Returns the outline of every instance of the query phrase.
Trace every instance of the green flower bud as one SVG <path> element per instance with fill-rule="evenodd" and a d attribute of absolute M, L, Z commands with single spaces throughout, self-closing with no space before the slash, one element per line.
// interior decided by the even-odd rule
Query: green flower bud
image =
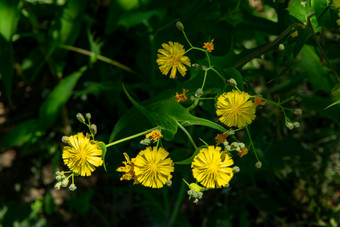
<path fill-rule="evenodd" d="M 90 113 L 86 113 L 86 120 L 87 118 L 90 122 L 91 118 L 91 114 Z"/>
<path fill-rule="evenodd" d="M 56 190 L 60 190 L 61 184 L 61 182 L 59 182 L 55 184 L 55 188 Z"/>
<path fill-rule="evenodd" d="M 262 166 L 262 162 L 259 161 L 255 164 L 256 168 L 260 169 Z"/>
<path fill-rule="evenodd" d="M 71 191 L 75 191 L 77 188 L 73 182 L 69 187 L 70 192 Z"/>
<path fill-rule="evenodd" d="M 97 126 L 95 124 L 91 124 L 90 127 L 91 133 L 95 134 L 93 135 L 97 134 Z"/>
<path fill-rule="evenodd" d="M 183 26 L 182 22 L 178 21 L 176 24 L 177 29 L 181 31 L 185 30 L 184 29 L 184 24 Z"/>
<path fill-rule="evenodd" d="M 63 187 L 67 187 L 67 186 L 69 182 L 68 178 L 66 178 L 62 180 L 61 183 L 62 188 Z"/>
<path fill-rule="evenodd" d="M 81 122 L 81 123 L 85 123 L 85 119 L 83 115 L 80 113 L 79 112 L 76 116 L 77 120 Z"/>

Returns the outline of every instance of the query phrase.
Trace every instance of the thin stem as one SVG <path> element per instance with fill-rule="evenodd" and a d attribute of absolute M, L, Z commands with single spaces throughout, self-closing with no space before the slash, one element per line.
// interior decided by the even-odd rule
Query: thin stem
<path fill-rule="evenodd" d="M 185 31 L 183 29 L 182 32 L 186 40 L 190 46 L 192 49 L 193 47 L 186 35 Z"/>
<path fill-rule="evenodd" d="M 224 77 L 215 69 L 212 67 L 213 68 L 209 68 L 216 73 L 223 81 L 224 83 L 226 81 Z"/>
<path fill-rule="evenodd" d="M 289 33 L 292 29 L 294 27 L 298 24 L 295 23 L 291 25 L 278 36 L 273 42 L 269 43 L 263 47 L 249 55 L 239 61 L 232 66 L 234 68 L 236 68 L 240 66 L 257 56 L 265 52 L 275 45 Z"/>
<path fill-rule="evenodd" d="M 106 144 L 106 147 L 108 147 L 118 144 L 122 142 L 124 142 L 137 137 L 144 135 L 156 129 L 159 129 L 159 127 L 155 127 L 153 128 L 140 133 L 124 138 L 123 139 L 112 142 L 113 143 Z"/>
<path fill-rule="evenodd" d="M 340 78 L 339 76 L 334 69 L 332 65 L 328 59 L 326 55 L 317 38 L 314 30 L 310 20 L 310 16 L 307 17 L 308 24 L 312 32 L 313 37 L 320 51 L 322 56 L 325 60 L 331 69 L 333 73 L 338 81 L 339 82 L 340 82 Z"/>
<path fill-rule="evenodd" d="M 186 134 L 193 146 L 194 146 L 195 150 L 197 150 L 197 147 L 191 136 L 187 130 L 177 121 L 176 122 L 179 127 L 179 129 L 180 127 L 182 131 Z"/>
<path fill-rule="evenodd" d="M 179 209 L 185 194 L 185 189 L 186 187 L 185 182 L 182 182 L 181 185 L 178 195 L 176 203 L 172 214 L 170 219 L 169 224 L 170 227 L 174 225 L 179 211 Z"/>
<path fill-rule="evenodd" d="M 80 48 L 63 44 L 61 44 L 60 47 L 64 49 L 70 50 L 81 54 L 86 55 L 91 57 L 92 56 L 96 57 L 97 59 L 107 63 L 115 66 L 130 73 L 140 76 L 141 75 L 129 67 L 116 61 L 109 58 L 105 57 L 101 55 L 98 55 L 93 52 Z"/>
<path fill-rule="evenodd" d="M 246 128 L 246 131 L 249 138 L 251 144 L 250 144 L 252 148 L 252 150 L 253 150 L 256 157 L 257 161 L 261 161 L 259 159 L 255 148 L 253 142 L 250 132 L 248 126 L 244 127 Z"/>
<path fill-rule="evenodd" d="M 205 70 L 205 72 L 203 82 L 201 87 L 202 91 L 204 87 L 206 81 L 207 73 L 208 70 Z"/>

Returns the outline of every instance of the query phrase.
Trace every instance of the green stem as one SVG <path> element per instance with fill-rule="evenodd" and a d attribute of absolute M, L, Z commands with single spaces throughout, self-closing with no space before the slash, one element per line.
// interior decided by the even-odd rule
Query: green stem
<path fill-rule="evenodd" d="M 71 46 L 63 44 L 61 44 L 60 47 L 64 49 L 73 51 L 81 54 L 86 55 L 91 57 L 92 56 L 96 57 L 97 59 L 107 63 L 115 66 L 135 75 L 140 76 L 142 76 L 141 75 L 129 67 L 116 61 L 109 58 L 105 57 L 101 55 L 98 55 L 93 52 L 83 49 L 76 47 Z"/>
<path fill-rule="evenodd" d="M 246 131 L 249 138 L 251 144 L 250 144 L 252 148 L 252 150 L 253 150 L 256 157 L 257 161 L 261 161 L 259 159 L 255 148 L 253 142 L 250 132 L 248 126 L 244 127 L 246 128 Z"/>
<path fill-rule="evenodd" d="M 140 133 L 124 138 L 113 142 L 105 145 L 107 146 L 105 147 L 108 147 L 118 144 L 122 142 L 124 142 L 137 137 L 144 135 L 154 130 L 159 129 L 159 127 L 155 127 L 153 128 Z"/>
<path fill-rule="evenodd" d="M 249 61 L 255 57 L 265 52 L 270 49 L 270 48 L 274 46 L 289 33 L 292 29 L 294 27 L 298 24 L 295 23 L 291 25 L 285 30 L 272 42 L 268 44 L 256 51 L 242 59 L 236 63 L 231 67 L 236 68 L 240 66 Z"/>
<path fill-rule="evenodd" d="M 340 78 L 339 76 L 334 69 L 332 65 L 328 59 L 326 55 L 317 38 L 312 25 L 310 20 L 310 16 L 307 17 L 308 24 L 312 32 L 313 37 L 320 51 L 322 56 L 325 60 L 331 69 L 333 73 L 338 81 L 339 82 L 340 82 Z"/>
<path fill-rule="evenodd" d="M 169 224 L 170 227 L 174 225 L 179 211 L 179 209 L 185 194 L 185 189 L 186 187 L 185 182 L 182 182 L 181 185 L 178 195 L 176 203 L 172 214 L 170 219 Z"/>
<path fill-rule="evenodd" d="M 209 68 L 216 73 L 222 80 L 224 83 L 226 81 L 224 77 L 215 69 L 213 68 Z"/>
<path fill-rule="evenodd" d="M 180 127 L 182 131 L 186 134 L 193 146 L 194 146 L 195 150 L 197 150 L 197 147 L 191 136 L 187 130 L 177 121 L 176 122 L 179 127 L 179 129 Z"/>
<path fill-rule="evenodd" d="M 192 44 L 191 43 L 187 37 L 185 32 L 183 29 L 182 32 L 186 40 L 190 46 L 191 48 L 189 49 L 193 48 Z"/>
<path fill-rule="evenodd" d="M 206 81 L 207 73 L 208 70 L 205 70 L 205 72 L 203 82 L 201 87 L 202 91 L 204 87 Z"/>

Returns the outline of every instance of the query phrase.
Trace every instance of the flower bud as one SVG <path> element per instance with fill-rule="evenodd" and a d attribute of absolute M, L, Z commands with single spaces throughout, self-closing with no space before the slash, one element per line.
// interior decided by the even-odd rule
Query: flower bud
<path fill-rule="evenodd" d="M 200 70 L 201 68 L 201 66 L 199 64 L 195 63 L 193 63 L 192 66 L 195 70 Z"/>
<path fill-rule="evenodd" d="M 286 48 L 285 47 L 283 44 L 279 44 L 278 50 L 279 49 L 281 51 L 282 51 Z"/>
<path fill-rule="evenodd" d="M 184 24 L 183 26 L 182 22 L 178 21 L 177 23 L 176 21 L 176 26 L 178 30 L 183 31 L 184 29 Z"/>
<path fill-rule="evenodd" d="M 197 97 L 201 97 L 203 94 L 204 93 L 202 88 L 200 88 L 196 90 L 195 95 Z"/>
<path fill-rule="evenodd" d="M 62 180 L 61 183 L 62 188 L 63 187 L 67 187 L 67 186 L 69 182 L 68 178 L 66 178 Z"/>
<path fill-rule="evenodd" d="M 57 175 L 56 178 L 57 181 L 61 181 L 63 178 L 63 176 L 61 175 Z"/>
<path fill-rule="evenodd" d="M 172 184 L 172 181 L 170 180 L 169 179 L 166 183 L 166 184 L 169 188 Z"/>
<path fill-rule="evenodd" d="M 237 83 L 235 79 L 233 78 L 230 79 L 226 81 L 232 86 L 235 87 L 237 86 Z"/>
<path fill-rule="evenodd" d="M 63 143 L 67 144 L 69 140 L 69 137 L 65 136 L 63 136 L 61 140 Z"/>
<path fill-rule="evenodd" d="M 55 189 L 58 190 L 60 190 L 61 184 L 61 182 L 57 182 L 55 185 Z"/>
<path fill-rule="evenodd" d="M 234 166 L 232 169 L 234 173 L 236 173 L 240 172 L 240 168 L 238 166 Z"/>
<path fill-rule="evenodd" d="M 294 125 L 290 122 L 286 121 L 285 124 L 288 129 L 292 130 L 294 127 Z"/>
<path fill-rule="evenodd" d="M 91 134 L 92 132 L 94 135 L 97 134 L 97 126 L 95 124 L 91 124 L 90 127 Z"/>
<path fill-rule="evenodd" d="M 77 120 L 81 122 L 81 123 L 85 123 L 85 119 L 83 115 L 80 113 L 79 112 L 76 116 Z"/>
<path fill-rule="evenodd" d="M 260 169 L 262 166 L 262 162 L 259 161 L 255 164 L 256 168 Z"/>
<path fill-rule="evenodd" d="M 298 122 L 293 122 L 294 127 L 298 128 L 299 126 L 300 128 L 300 123 Z"/>
<path fill-rule="evenodd" d="M 73 182 L 69 187 L 70 192 L 71 191 L 75 191 L 77 188 Z"/>
<path fill-rule="evenodd" d="M 203 65 L 202 64 L 202 69 L 205 70 L 209 69 L 208 68 L 207 66 Z"/>
<path fill-rule="evenodd" d="M 302 109 L 298 108 L 297 110 L 296 108 L 293 112 L 294 114 L 299 116 L 302 115 Z"/>
<path fill-rule="evenodd" d="M 87 118 L 90 122 L 91 118 L 91 114 L 90 113 L 86 113 L 86 120 Z"/>
<path fill-rule="evenodd" d="M 233 130 L 228 130 L 227 133 L 229 135 L 234 135 L 235 133 L 235 131 Z"/>
<path fill-rule="evenodd" d="M 142 140 L 141 139 L 140 144 L 148 146 L 151 144 L 152 138 L 147 138 Z"/>

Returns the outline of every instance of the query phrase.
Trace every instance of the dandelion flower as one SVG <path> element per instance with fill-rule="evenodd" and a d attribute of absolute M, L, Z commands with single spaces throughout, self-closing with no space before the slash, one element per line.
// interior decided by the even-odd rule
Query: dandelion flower
<path fill-rule="evenodd" d="M 182 94 L 178 94 L 177 91 L 175 97 L 176 102 L 186 101 L 188 99 L 186 95 L 186 93 L 190 90 L 183 89 L 183 93 Z"/>
<path fill-rule="evenodd" d="M 249 101 L 250 95 L 244 92 L 240 92 L 236 90 L 232 91 L 227 93 L 224 93 L 218 97 L 217 102 L 217 109 L 216 113 L 219 117 L 219 120 L 224 124 L 230 127 L 235 126 L 239 128 L 242 128 L 247 125 L 251 123 L 255 118 L 255 111 L 256 107 L 254 103 L 250 99 Z"/>
<path fill-rule="evenodd" d="M 194 178 L 202 185 L 207 188 L 220 188 L 226 186 L 229 182 L 233 176 L 233 170 L 230 166 L 234 164 L 232 158 L 226 153 L 221 151 L 221 147 L 208 146 L 210 147 L 201 149 L 199 153 L 195 156 L 191 166 Z"/>
<path fill-rule="evenodd" d="M 158 58 L 156 61 L 159 66 L 160 71 L 161 70 L 162 74 L 167 75 L 171 68 L 170 78 L 175 78 L 177 70 L 178 68 L 178 70 L 183 77 L 185 76 L 187 70 L 185 66 L 183 65 L 191 66 L 190 59 L 186 56 L 184 56 L 185 52 L 184 46 L 176 42 L 172 43 L 170 40 L 169 44 L 163 43 L 165 44 L 162 44 L 163 49 L 158 50 L 159 54 L 157 54 Z"/>
<path fill-rule="evenodd" d="M 115 170 L 119 172 L 124 172 L 123 176 L 119 179 L 122 181 L 125 180 L 130 180 L 132 179 L 136 180 L 134 182 L 134 184 L 140 183 L 135 179 L 134 167 L 135 158 L 130 159 L 127 153 L 124 153 L 124 154 L 126 161 L 123 161 L 124 166 L 119 167 Z"/>
<path fill-rule="evenodd" d="M 134 170 L 136 179 L 143 185 L 147 187 L 158 188 L 163 187 L 166 182 L 172 178 L 171 172 L 174 172 L 173 161 L 168 157 L 167 157 L 169 153 L 164 149 L 162 148 L 151 147 L 147 147 L 146 149 L 141 151 L 136 157 L 134 163 Z"/>
<path fill-rule="evenodd" d="M 95 167 L 101 166 L 103 164 L 102 155 L 102 151 L 98 145 L 98 141 L 90 140 L 89 134 L 84 135 L 83 133 L 79 133 L 68 138 L 67 142 L 69 146 L 64 146 L 62 157 L 64 161 L 65 165 L 67 165 L 71 171 L 82 176 L 90 176 L 95 169 Z"/>
<path fill-rule="evenodd" d="M 212 39 L 211 42 L 204 43 L 203 49 L 204 47 L 208 52 L 212 52 L 213 49 L 214 51 L 214 44 L 213 43 L 214 39 Z"/>

